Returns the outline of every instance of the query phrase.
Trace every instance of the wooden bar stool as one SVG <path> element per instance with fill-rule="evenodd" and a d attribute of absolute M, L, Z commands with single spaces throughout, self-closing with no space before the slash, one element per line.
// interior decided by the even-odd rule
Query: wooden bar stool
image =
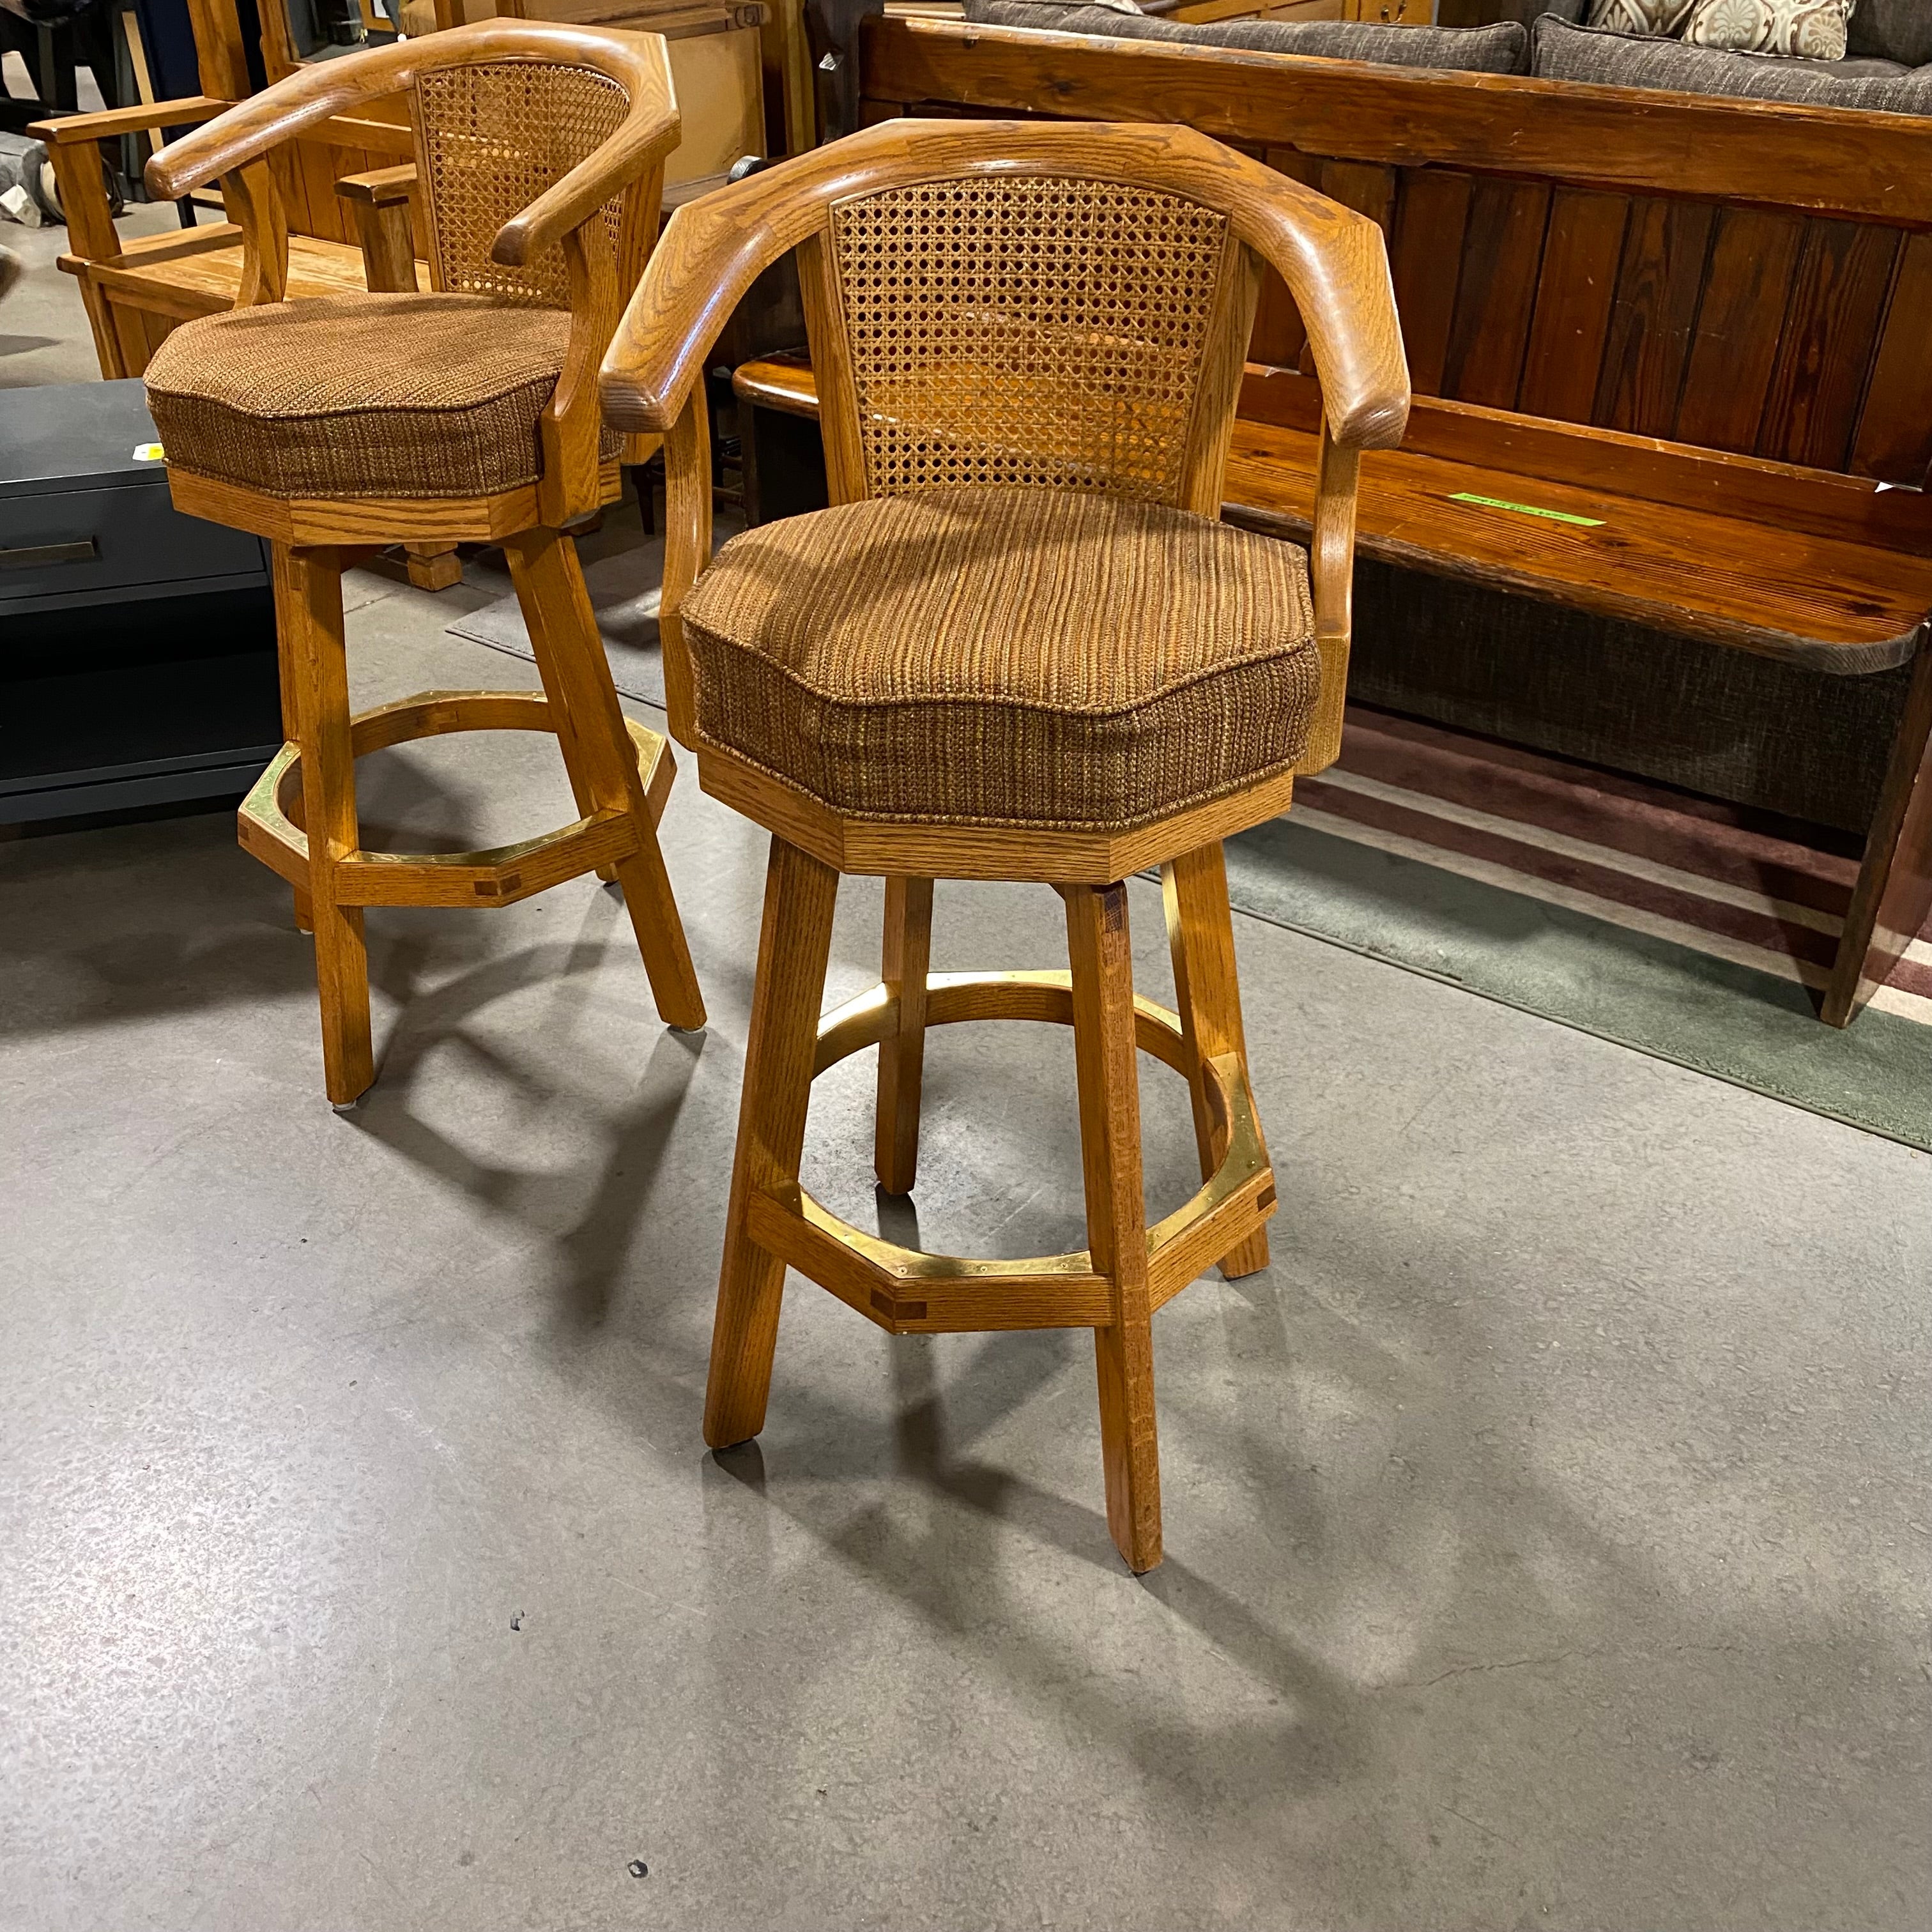
<path fill-rule="evenodd" d="M 219 176 L 248 251 L 242 306 L 184 324 L 159 346 L 146 374 L 177 507 L 269 538 L 274 554 L 286 746 L 241 808 L 241 842 L 296 886 L 298 922 L 314 932 L 328 1097 L 351 1105 L 374 1079 L 363 908 L 371 904 L 502 906 L 592 869 L 620 882 L 660 1013 L 674 1027 L 701 1027 L 705 1012 L 656 833 L 675 764 L 661 736 L 622 718 L 568 526 L 616 496 L 619 458 L 649 453 L 600 425 L 595 370 L 656 231 L 664 159 L 680 130 L 662 38 L 488 22 L 306 68 L 164 149 L 147 167 L 149 190 L 172 199 Z M 439 692 L 350 716 L 340 572 L 370 546 L 471 541 L 504 547 L 542 676 L 543 694 Z M 266 154 L 272 147 L 359 103 L 406 92 L 431 242 L 432 290 L 285 301 L 286 234 Z M 580 816 L 568 827 L 502 848 L 454 854 L 388 854 L 360 848 L 353 760 L 367 752 L 436 733 L 544 729 L 556 736 Z"/>
<path fill-rule="evenodd" d="M 1144 1571 L 1162 1553 L 1150 1317 L 1207 1267 L 1262 1268 L 1276 1190 L 1249 1084 L 1220 839 L 1287 808 L 1295 776 L 1336 756 L 1346 681 L 1358 452 L 1400 441 L 1409 393 L 1382 236 L 1374 224 L 1196 134 L 1180 128 L 902 122 L 880 125 L 682 208 L 674 217 L 604 364 L 606 415 L 626 428 L 667 434 L 668 544 L 662 616 L 672 731 L 697 752 L 701 784 L 773 832 L 704 1427 L 714 1448 L 754 1436 L 764 1419 L 785 1267 L 795 1267 L 892 1333 L 1090 1326 L 1096 1340 L 1108 1526 L 1128 1564 Z M 1053 1021 L 1074 1027 L 1089 1244 L 1084 1251 L 1030 1261 L 968 1260 L 914 1252 L 863 1233 L 827 1211 L 798 1184 L 809 1087 L 817 1072 L 869 1045 L 879 1047 L 877 1174 L 889 1191 L 913 1186 L 924 1030 L 974 1018 Z M 797 248 L 834 507 L 744 532 L 710 560 L 709 470 L 699 374 L 719 323 L 759 270 Z M 1218 521 L 1222 479 L 1262 261 L 1282 273 L 1308 326 L 1328 414 L 1311 586 L 1303 550 Z M 1071 973 L 932 974 L 928 923 L 935 876 L 1042 881 L 1064 898 Z M 1190 1081 L 1205 1184 L 1150 1229 L 1142 1193 L 1136 1048 Z M 887 919 L 881 985 L 820 1022 L 834 896 L 842 872 L 885 875 Z M 1169 1013 L 1133 994 L 1124 878 L 1162 866 L 1180 1011 Z"/>

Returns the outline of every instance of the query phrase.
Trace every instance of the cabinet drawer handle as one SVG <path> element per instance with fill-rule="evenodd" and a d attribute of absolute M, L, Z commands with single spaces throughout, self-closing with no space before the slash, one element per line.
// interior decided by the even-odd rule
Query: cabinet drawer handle
<path fill-rule="evenodd" d="M 0 548 L 0 570 L 21 569 L 95 560 L 98 555 L 98 539 L 91 536 L 80 540 L 36 546 Z"/>

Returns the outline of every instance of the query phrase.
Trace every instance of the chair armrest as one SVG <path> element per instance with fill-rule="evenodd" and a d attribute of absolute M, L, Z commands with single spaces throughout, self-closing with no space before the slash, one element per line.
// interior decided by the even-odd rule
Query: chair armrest
<path fill-rule="evenodd" d="M 670 100 L 668 78 L 662 100 L 634 97 L 625 120 L 600 148 L 502 226 L 492 244 L 492 259 L 502 266 L 519 267 L 592 218 L 605 204 L 657 164 L 680 143 L 682 118 Z"/>
<path fill-rule="evenodd" d="M 950 175 L 1018 166 L 1038 171 L 1090 158 L 1099 171 L 1224 208 L 1234 234 L 1284 278 L 1306 326 L 1334 440 L 1344 448 L 1394 447 L 1402 440 L 1410 389 L 1384 239 L 1376 224 L 1257 162 L 1185 128 L 904 120 L 881 124 L 750 176 L 679 208 L 668 226 L 605 359 L 602 380 L 605 415 L 624 429 L 665 433 L 676 418 L 712 342 L 749 285 L 770 263 L 824 227 L 835 201 L 902 186 L 933 172 Z"/>
<path fill-rule="evenodd" d="M 334 190 L 340 197 L 358 206 L 380 208 L 399 204 L 406 205 L 418 183 L 417 171 L 413 164 L 405 164 L 338 178 Z"/>
<path fill-rule="evenodd" d="M 350 204 L 363 259 L 366 286 L 371 292 L 415 292 L 418 288 L 411 202 L 418 176 L 413 164 L 404 164 L 342 177 L 335 182 L 335 194 Z"/>
<path fill-rule="evenodd" d="M 63 117 L 34 124 L 27 131 L 51 148 L 168 127 L 208 122 L 236 104 L 224 100 L 200 96 Z"/>
<path fill-rule="evenodd" d="M 422 57 L 417 42 L 398 41 L 390 46 L 297 70 L 158 152 L 147 164 L 144 178 L 151 194 L 171 200 L 220 176 L 232 172 L 313 125 L 350 107 L 401 91 L 409 85 Z"/>

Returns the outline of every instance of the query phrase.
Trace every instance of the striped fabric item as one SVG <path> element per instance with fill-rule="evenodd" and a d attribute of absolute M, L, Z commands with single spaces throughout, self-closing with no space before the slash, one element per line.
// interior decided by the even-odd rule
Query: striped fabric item
<path fill-rule="evenodd" d="M 1748 810 L 1364 707 L 1349 706 L 1340 763 L 1297 785 L 1293 818 L 1301 824 L 1810 986 L 1823 986 L 1858 869 L 1857 841 L 1819 829 L 1814 844 Z M 1928 928 L 1872 1002 L 1875 1006 L 1932 1026 L 1932 928 Z"/>

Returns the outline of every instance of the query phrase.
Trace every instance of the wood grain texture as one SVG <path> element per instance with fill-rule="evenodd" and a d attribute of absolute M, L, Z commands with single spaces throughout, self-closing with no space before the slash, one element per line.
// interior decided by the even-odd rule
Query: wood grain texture
<path fill-rule="evenodd" d="M 1290 808 L 1294 773 L 1285 772 L 1138 828 L 1114 834 L 968 825 L 926 824 L 845 818 L 723 750 L 699 740 L 699 776 L 703 789 L 844 873 L 885 877 L 903 874 L 942 878 L 1103 883 L 1158 866 L 1174 854 L 1276 818 Z"/>
<path fill-rule="evenodd" d="M 1420 394 L 1442 394 L 1474 183 L 1466 173 L 1430 169 L 1405 170 L 1399 196 L 1391 261 L 1392 275 L 1414 389 Z"/>
<path fill-rule="evenodd" d="M 934 880 L 894 876 L 886 881 L 881 980 L 892 1003 L 894 1024 L 878 1047 L 874 1165 L 878 1184 L 887 1193 L 902 1196 L 911 1192 L 916 1175 Z"/>
<path fill-rule="evenodd" d="M 633 848 L 627 856 L 610 853 L 660 1016 L 670 1026 L 692 1030 L 705 1024 L 706 1011 L 656 833 L 572 539 L 555 529 L 541 528 L 511 537 L 504 549 L 579 805 L 614 814 L 628 825 Z"/>
<path fill-rule="evenodd" d="M 295 70 L 264 91 L 159 152 L 148 162 L 145 178 L 152 194 L 170 200 L 255 159 L 335 116 L 409 90 L 418 72 L 448 66 L 522 58 L 581 65 L 607 75 L 626 88 L 630 103 L 624 120 L 600 148 L 506 224 L 492 248 L 496 260 L 518 266 L 582 224 L 676 144 L 679 126 L 662 38 L 494 20 L 410 40 Z"/>
<path fill-rule="evenodd" d="M 1922 488 L 1932 480 L 1932 235 L 1915 234 L 1904 242 L 1849 465 L 1856 473 Z"/>
<path fill-rule="evenodd" d="M 1848 460 L 1886 298 L 1889 290 L 1900 238 L 1892 230 L 1852 223 L 1814 221 L 1806 229 L 1757 446 L 1759 454 L 1834 469 L 1844 468 Z"/>
<path fill-rule="evenodd" d="M 1550 202 L 1550 189 L 1542 183 L 1483 179 L 1473 188 L 1460 274 L 1444 364 L 1442 393 L 1466 400 L 1506 409 L 1514 406 L 1527 350 Z"/>
<path fill-rule="evenodd" d="M 1564 188 L 1553 194 L 1525 362 L 1515 406 L 1527 414 L 1567 421 L 1590 421 L 1608 333 L 1630 203 L 1627 197 Z"/>
<path fill-rule="evenodd" d="M 758 1242 L 750 1225 L 753 1199 L 797 1182 L 838 882 L 836 873 L 776 836 L 770 857 L 725 1237 L 709 1368 L 704 1422 L 704 1441 L 716 1450 L 753 1438 L 764 1426 L 783 1287 L 784 1263 Z"/>
<path fill-rule="evenodd" d="M 1216 1055 L 1232 1054 L 1246 1066 L 1246 1055 L 1222 848 L 1216 843 L 1178 856 L 1162 868 L 1163 900 L 1176 991 L 1176 1003 L 1190 1061 L 1189 1078 L 1202 1174 L 1204 1180 L 1214 1176 L 1228 1151 L 1228 1121 L 1204 1063 Z M 1235 1279 L 1268 1266 L 1268 1237 L 1264 1230 L 1250 1235 L 1219 1259 L 1227 1278 Z"/>
<path fill-rule="evenodd" d="M 1232 50 L 1072 36 L 910 18 L 868 22 L 862 41 L 866 91 L 921 112 L 932 101 L 985 112 L 1029 110 L 1098 121 L 1180 122 L 1226 140 L 1290 146 L 1312 154 L 1412 166 L 1498 168 L 1562 185 L 1754 202 L 1774 182 L 1779 202 L 1816 212 L 1873 218 L 1907 226 L 1932 227 L 1932 119 L 1471 74 L 1434 73 Z"/>
<path fill-rule="evenodd" d="M 1404 450 L 1364 457 L 1358 501 L 1358 544 L 1363 553 L 1417 569 L 1453 576 L 1844 674 L 1880 670 L 1904 662 L 1932 600 L 1932 558 L 1794 530 L 1780 538 L 1774 568 L 1767 568 L 1763 524 L 1615 494 L 1603 488 L 1541 479 L 1532 490 L 1522 473 Z M 1312 527 L 1319 445 L 1312 434 L 1239 420 L 1228 467 L 1227 517 L 1304 538 Z M 1598 520 L 1591 528 L 1454 500 L 1466 494 Z"/>
<path fill-rule="evenodd" d="M 1400 440 L 1409 392 L 1382 238 L 1375 224 L 1186 128 L 906 121 L 877 125 L 682 207 L 673 216 L 607 357 L 602 380 L 606 417 L 625 430 L 662 432 L 674 419 L 727 317 L 764 268 L 824 231 L 832 202 L 943 176 L 1077 171 L 1182 196 L 1226 214 L 1237 236 L 1284 278 L 1309 332 L 1337 439 L 1355 446 L 1384 446 Z"/>
<path fill-rule="evenodd" d="M 1741 453 L 1754 452 L 1783 328 L 1804 224 L 1797 218 L 1759 208 L 1724 208 L 1718 215 L 1673 431 L 1676 440 Z"/>
<path fill-rule="evenodd" d="M 301 752 L 304 826 L 310 857 L 308 891 L 315 948 L 326 1092 L 332 1105 L 350 1106 L 372 1084 L 374 1076 L 363 911 L 343 902 L 338 887 L 338 871 L 359 849 L 339 561 L 332 551 L 292 550 L 278 544 L 272 551 L 277 615 L 283 664 L 293 674 L 296 740 Z"/>
<path fill-rule="evenodd" d="M 1265 269 L 1249 353 L 1250 360 L 1291 368 L 1298 367 L 1307 340 L 1306 332 L 1286 284 L 1274 269 Z M 1309 186 L 1318 186 L 1322 164 L 1318 160 L 1288 148 L 1268 148 L 1262 154 L 1265 164 L 1273 170 Z"/>
<path fill-rule="evenodd" d="M 1645 435 L 1667 437 L 1675 425 L 1716 211 L 1707 204 L 1648 198 L 1634 202 L 1630 211 L 1594 413 L 1600 426 Z"/>
<path fill-rule="evenodd" d="M 1094 1330 L 1108 1525 L 1117 1549 L 1136 1574 L 1156 1567 L 1162 1554 L 1147 1235 L 1143 1192 L 1131 957 L 1125 884 L 1065 888 L 1089 1250 L 1094 1269 L 1112 1283 L 1112 1320 Z"/>

